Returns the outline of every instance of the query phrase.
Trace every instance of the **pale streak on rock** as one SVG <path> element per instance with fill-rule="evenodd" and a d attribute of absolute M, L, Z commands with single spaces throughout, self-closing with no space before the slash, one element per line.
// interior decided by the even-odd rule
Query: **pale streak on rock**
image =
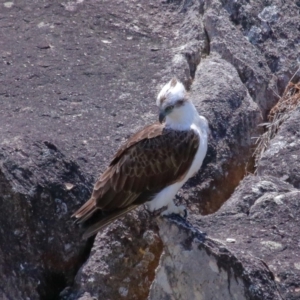
<path fill-rule="evenodd" d="M 226 251 L 222 252 L 223 245 L 207 237 L 198 231 L 181 218 L 173 218 L 167 219 L 160 219 L 158 223 L 160 230 L 160 235 L 164 244 L 164 251 L 161 257 L 159 265 L 156 271 L 156 276 L 151 286 L 148 300 L 187 299 L 219 299 L 226 300 L 239 299 L 237 300 L 250 299 L 256 295 L 260 295 L 261 299 L 280 299 L 278 292 L 274 289 L 275 285 L 270 275 L 269 270 L 264 267 L 258 259 L 251 258 L 251 264 L 248 257 L 234 252 Z M 259 278 L 254 279 L 250 273 L 260 272 L 264 278 L 264 286 L 267 288 L 262 288 L 262 283 Z M 250 274 L 245 277 L 245 273 Z"/>

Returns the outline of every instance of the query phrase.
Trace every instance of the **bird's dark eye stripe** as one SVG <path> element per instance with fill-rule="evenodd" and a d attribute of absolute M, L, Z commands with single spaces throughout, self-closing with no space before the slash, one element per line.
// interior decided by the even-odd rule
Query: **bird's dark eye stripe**
<path fill-rule="evenodd" d="M 169 111 L 173 110 L 174 106 L 172 105 L 168 106 L 165 108 L 166 113 L 167 112 L 171 112 Z"/>
<path fill-rule="evenodd" d="M 175 105 L 177 107 L 182 106 L 184 104 L 184 100 L 178 100 Z"/>
<path fill-rule="evenodd" d="M 175 107 L 179 107 L 183 105 L 184 104 L 184 100 L 178 100 L 174 105 L 170 105 L 165 108 L 165 110 L 167 113 L 172 111 L 174 108 Z"/>

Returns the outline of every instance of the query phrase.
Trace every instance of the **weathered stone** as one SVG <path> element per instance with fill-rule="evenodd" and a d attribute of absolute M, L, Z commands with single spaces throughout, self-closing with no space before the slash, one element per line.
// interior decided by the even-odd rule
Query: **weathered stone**
<path fill-rule="evenodd" d="M 282 93 L 288 82 L 298 67 L 298 60 L 300 51 L 298 46 L 299 42 L 299 5 L 294 1 L 283 1 L 279 0 L 265 1 L 256 1 L 250 4 L 246 1 L 235 1 L 229 0 L 224 2 L 224 8 L 229 12 L 231 22 L 240 30 L 244 37 L 248 38 L 251 31 L 255 26 L 261 33 L 260 38 L 255 46 L 260 56 L 264 58 L 271 72 L 276 75 L 273 79 L 275 82 L 275 86 L 272 86 L 273 92 L 273 96 Z M 267 101 L 270 102 L 269 97 L 272 98 L 272 94 L 268 94 Z M 259 60 L 254 61 L 259 63 Z M 245 49 L 243 51 L 249 51 Z"/>
<path fill-rule="evenodd" d="M 201 213 L 211 213 L 217 210 L 231 194 L 244 175 L 247 164 L 251 165 L 252 147 L 254 146 L 255 140 L 251 137 L 259 135 L 259 129 L 257 125 L 262 122 L 261 114 L 257 105 L 252 99 L 234 67 L 229 63 L 215 55 L 211 55 L 207 58 L 202 60 L 197 70 L 191 93 L 191 97 L 200 113 L 207 117 L 209 121 L 211 132 L 209 150 L 203 167 L 196 177 L 190 181 L 189 199 L 197 203 Z"/>
<path fill-rule="evenodd" d="M 239 294 L 241 285 L 245 287 L 244 295 L 248 295 L 247 284 L 253 279 L 252 289 L 262 292 L 255 299 L 263 299 L 261 295 L 272 295 L 269 289 L 275 286 L 268 272 L 256 257 L 263 258 L 275 275 L 277 285 L 286 299 L 295 299 L 299 293 L 297 230 L 297 211 L 299 180 L 293 156 L 298 150 L 291 140 L 297 129 L 296 114 L 291 118 L 282 136 L 288 136 L 290 149 L 277 149 L 275 144 L 281 139 L 278 135 L 259 164 L 258 172 L 262 177 L 248 176 L 231 198 L 216 215 L 198 218 L 197 212 L 215 212 L 231 194 L 247 170 L 252 170 L 252 154 L 255 136 L 260 133 L 257 126 L 272 107 L 296 68 L 300 53 L 299 8 L 297 1 L 234 1 L 230 0 L 188 1 L 82 1 L 56 2 L 48 1 L 6 2 L 0 5 L 0 57 L 2 64 L 0 75 L 0 207 L 1 236 L 0 241 L 0 298 L 7 299 L 102 299 L 146 299 L 162 249 L 162 243 L 157 237 L 157 228 L 153 219 L 144 214 L 142 208 L 113 224 L 93 240 L 86 242 L 80 240 L 81 230 L 73 225 L 69 218 L 72 212 L 87 199 L 93 183 L 123 140 L 146 123 L 156 120 L 155 97 L 160 86 L 175 75 L 184 82 L 200 112 L 209 118 L 211 129 L 209 151 L 201 172 L 178 194 L 185 200 L 192 214 L 190 221 L 206 230 L 208 234 L 206 241 L 216 237 L 226 246 L 215 245 L 217 251 L 227 251 L 232 259 L 225 262 L 224 271 L 239 261 L 243 270 L 251 270 L 247 281 L 230 281 Z M 165 220 L 160 223 L 160 231 L 166 246 L 157 274 L 168 275 L 160 272 L 168 262 L 168 253 L 185 254 L 174 244 L 167 245 L 164 231 L 170 224 Z M 176 277 L 170 281 L 181 288 L 175 292 L 185 298 L 189 288 Z M 280 226 L 280 236 L 267 236 L 262 230 L 277 231 L 271 226 Z M 192 234 L 180 225 L 177 233 L 182 237 Z M 210 295 L 210 285 L 203 286 L 204 295 Z M 224 286 L 219 295 L 230 295 L 228 288 Z M 176 264 L 169 264 L 176 275 L 180 273 Z M 251 277 L 259 269 L 265 277 Z M 216 261 L 228 256 L 215 255 Z M 131 265 L 123 263 L 124 254 Z M 170 231 L 170 240 L 177 237 Z M 203 250 L 196 248 L 192 255 Z M 290 216 L 285 204 L 291 208 Z M 73 285 L 75 273 L 80 268 Z M 201 263 L 207 262 L 205 255 Z M 275 287 L 272 294 L 277 297 Z"/>
<path fill-rule="evenodd" d="M 188 299 L 208 299 L 212 298 L 221 299 L 298 299 L 300 295 L 300 255 L 299 251 L 300 219 L 300 192 L 294 181 L 286 182 L 290 178 L 295 178 L 293 169 L 287 169 L 289 176 L 282 178 L 282 164 L 291 165 L 294 153 L 300 150 L 299 142 L 294 144 L 292 152 L 288 147 L 278 147 L 278 142 L 287 139 L 297 131 L 299 120 L 299 110 L 296 110 L 282 126 L 278 133 L 261 159 L 259 167 L 263 175 L 250 175 L 244 178 L 228 201 L 214 214 L 207 216 L 191 215 L 190 220 L 193 225 L 171 221 L 167 222 L 164 220 L 159 222 L 160 234 L 164 244 L 164 252 L 153 283 L 151 287 L 149 299 L 175 299 L 188 295 Z M 235 263 L 231 260 L 226 268 L 229 257 L 234 258 L 240 262 L 238 270 L 249 277 L 241 279 L 241 275 L 237 275 L 234 270 Z M 210 262 L 212 255 L 216 260 L 217 267 L 215 273 L 211 270 Z M 203 230 L 206 234 L 196 235 L 199 229 Z M 212 251 L 212 244 L 211 239 L 217 250 Z M 223 276 L 230 269 L 229 275 Z M 225 286 L 225 278 L 229 284 Z M 276 155 L 282 151 L 280 156 Z"/>
<path fill-rule="evenodd" d="M 257 175 L 270 175 L 275 176 L 291 184 L 295 187 L 299 189 L 300 187 L 300 176 L 299 172 L 300 166 L 300 139 L 299 141 L 300 134 L 299 130 L 300 126 L 300 111 L 298 108 L 283 125 L 280 129 L 275 138 L 271 142 L 269 148 L 263 155 L 259 162 L 257 169 Z"/>
<path fill-rule="evenodd" d="M 149 287 L 154 278 L 155 269 L 162 251 L 162 243 L 157 233 L 157 227 L 150 228 L 148 217 L 142 211 L 138 214 L 132 214 L 122 222 L 117 221 L 102 232 L 97 235 L 90 257 L 86 263 L 78 273 L 75 280 L 75 286 L 71 295 L 70 293 L 67 299 L 77 299 L 84 291 L 88 291 L 90 295 L 96 299 L 146 299 L 149 291 Z"/>
<path fill-rule="evenodd" d="M 238 250 L 234 251 L 229 251 L 226 242 L 210 238 L 182 220 L 169 219 L 169 221 L 163 220 L 159 221 L 160 235 L 164 244 L 164 249 L 148 299 L 161 299 L 161 300 L 186 298 L 187 299 L 261 299 L 281 299 L 279 294 L 272 274 L 268 268 L 260 259 Z"/>
<path fill-rule="evenodd" d="M 254 101 L 259 105 L 264 116 L 268 110 L 276 103 L 276 97 L 272 91 L 275 87 L 275 83 L 272 77 L 271 72 L 267 64 L 265 59 L 258 49 L 251 44 L 243 35 L 243 34 L 235 24 L 231 20 L 229 15 L 231 11 L 226 10 L 227 6 L 221 3 L 223 1 L 216 1 L 212 0 L 208 6 L 204 13 L 204 26 L 207 31 L 210 42 L 210 53 L 217 53 L 224 59 L 231 63 L 236 69 L 242 81 L 245 85 Z"/>
<path fill-rule="evenodd" d="M 120 5 L 112 1 L 90 3 L 81 1 L 55 3 L 51 1 L 35 2 L 28 3 L 21 2 L 17 5 L 7 6 L 0 5 L 0 55 L 2 63 L 0 75 L 0 125 L 0 165 L 1 187 L 0 199 L 1 247 L 0 266 L 3 271 L 0 275 L 0 298 L 26 299 L 53 299 L 67 286 L 71 285 L 75 274 L 91 248 L 91 242 L 81 241 L 81 230 L 70 221 L 70 216 L 89 196 L 93 183 L 124 138 L 145 124 L 156 120 L 156 110 L 154 106 L 157 84 L 161 79 L 165 62 L 170 61 L 173 32 L 171 25 L 176 16 L 181 17 L 177 12 L 173 13 L 167 4 L 152 4 L 145 1 L 141 4 L 130 2 Z M 169 14 L 165 19 L 160 16 L 165 13 Z M 159 46 L 158 52 L 151 50 Z M 153 274 L 156 267 L 151 265 Z"/>
<path fill-rule="evenodd" d="M 228 251 L 236 253 L 237 257 L 244 254 L 261 259 L 269 268 L 274 275 L 275 281 L 281 294 L 283 299 L 297 299 L 299 296 L 300 269 L 296 267 L 300 256 L 298 250 L 299 244 L 298 240 L 300 224 L 300 220 L 298 216 L 300 212 L 300 192 L 291 185 L 277 178 L 270 176 L 254 176 L 252 175 L 245 178 L 231 197 L 218 212 L 210 216 L 192 218 L 194 226 L 206 232 L 208 236 L 225 244 Z M 225 242 L 227 238 L 235 239 L 235 243 L 231 243 Z M 260 299 L 266 299 L 262 297 Z"/>
<path fill-rule="evenodd" d="M 1 247 L 0 263 L 1 267 L 0 278 L 1 296 L 16 299 L 24 299 L 30 295 L 30 299 L 49 298 L 54 297 L 66 284 L 71 283 L 74 275 L 84 260 L 84 252 L 87 244 L 80 240 L 80 231 L 75 231 L 69 216 L 76 206 L 77 198 L 87 197 L 89 194 L 90 178 L 82 173 L 78 165 L 67 158 L 52 143 L 26 140 L 17 138 L 8 142 L 7 140 L 2 141 L 1 154 L 0 191 L 1 214 L 0 243 Z"/>

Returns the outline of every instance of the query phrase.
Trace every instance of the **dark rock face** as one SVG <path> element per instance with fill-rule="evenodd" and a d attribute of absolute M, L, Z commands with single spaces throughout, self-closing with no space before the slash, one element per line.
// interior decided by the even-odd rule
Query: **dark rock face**
<path fill-rule="evenodd" d="M 300 297 L 298 243 L 299 176 L 297 172 L 299 112 L 295 112 L 283 126 L 258 164 L 257 176 L 249 176 L 242 180 L 247 170 L 253 170 L 254 138 L 262 131 L 256 126 L 263 121 L 297 67 L 297 60 L 300 56 L 299 6 L 297 1 L 180 1 L 151 2 L 147 1 L 67 1 L 3 2 L 0 7 L 0 51 L 2 66 L 0 73 L 0 224 L 0 299 L 147 299 L 172 299 L 176 298 L 207 299 L 213 296 L 214 282 L 219 284 L 219 299 L 280 299 L 296 299 Z M 117 221 L 96 237 L 95 241 L 80 241 L 81 229 L 74 226 L 69 217 L 89 196 L 93 183 L 122 141 L 139 128 L 157 119 L 154 100 L 159 88 L 174 75 L 184 82 L 200 113 L 209 118 L 211 133 L 208 155 L 200 172 L 179 194 L 179 198 L 189 206 L 191 226 L 179 221 L 158 220 L 158 224 L 140 208 L 123 219 Z M 206 269 L 209 280 L 195 275 L 200 267 Z M 199 213 L 214 213 L 229 198 L 226 204 L 213 215 L 199 217 Z M 195 227 L 205 231 L 207 235 L 204 240 Z"/>
<path fill-rule="evenodd" d="M 4 295 L 8 295 L 14 299 L 24 299 L 30 295 L 30 299 L 37 299 L 41 298 L 48 299 L 55 297 L 64 286 L 69 283 L 82 263 L 88 246 L 80 240 L 80 233 L 75 231 L 69 216 L 76 206 L 77 198 L 88 197 L 91 181 L 88 176 L 83 175 L 78 165 L 64 156 L 54 145 L 48 142 L 37 142 L 27 141 L 25 145 L 21 139 L 6 145 L 2 145 L 0 182 L 1 192 L 1 233 L 0 237 L 1 251 L 0 261 L 2 270 L 0 277 L 1 289 Z"/>

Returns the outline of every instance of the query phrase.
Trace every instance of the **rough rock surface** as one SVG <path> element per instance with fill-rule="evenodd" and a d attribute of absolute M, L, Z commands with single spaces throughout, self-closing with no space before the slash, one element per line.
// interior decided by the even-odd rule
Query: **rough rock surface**
<path fill-rule="evenodd" d="M 300 254 L 299 250 L 300 220 L 300 192 L 298 182 L 297 157 L 300 147 L 298 139 L 299 131 L 300 110 L 298 108 L 282 126 L 259 162 L 258 175 L 250 175 L 245 177 L 233 194 L 221 208 L 214 214 L 207 216 L 192 215 L 190 219 L 193 225 L 175 222 L 159 222 L 160 233 L 164 246 L 164 251 L 153 283 L 151 287 L 149 299 L 180 299 L 187 295 L 192 299 L 300 299 Z M 233 258 L 239 261 L 239 275 L 235 271 Z M 250 278 L 247 285 L 244 277 L 241 281 L 242 275 Z M 215 244 L 221 253 L 215 254 Z M 222 288 L 224 281 L 231 282 Z M 199 229 L 203 230 L 205 234 L 199 234 Z"/>
<path fill-rule="evenodd" d="M 156 271 L 155 279 L 151 287 L 150 294 L 148 299 L 204 299 L 236 299 L 240 300 L 245 299 L 281 299 L 276 286 L 273 275 L 263 261 L 256 257 L 237 249 L 234 251 L 229 251 L 225 241 L 219 241 L 208 237 L 184 221 L 172 220 L 168 222 L 164 220 L 159 222 L 160 232 L 164 245 L 164 251 L 161 257 L 160 264 Z"/>
<path fill-rule="evenodd" d="M 260 122 L 254 103 L 256 103 L 263 118 L 277 101 L 285 86 L 298 67 L 298 61 L 300 56 L 299 43 L 300 33 L 297 18 L 300 8 L 292 1 L 256 1 L 250 4 L 246 1 L 200 1 L 201 20 L 209 42 L 209 55 L 201 61 L 197 68 L 191 94 L 194 102 L 198 103 L 199 111 L 208 117 L 212 130 L 211 148 L 205 162 L 206 166 L 192 183 L 192 198 L 191 189 L 185 198 L 201 200 L 200 213 L 210 213 L 216 211 L 229 197 L 245 173 L 245 169 L 249 171 L 253 171 L 253 162 L 250 157 L 253 152 L 254 142 L 259 133 L 257 126 Z M 249 36 L 254 26 L 263 32 L 261 39 L 255 42 Z M 217 56 L 221 57 L 223 62 L 219 61 L 214 67 L 210 62 Z M 287 46 L 289 44 L 293 44 L 291 48 Z M 236 78 L 236 72 L 240 80 Z"/>
<path fill-rule="evenodd" d="M 157 12 L 167 5 L 145 2 L 141 3 L 70 1 L 36 1 L 30 2 L 16 1 L 0 3 L 0 52 L 2 64 L 0 75 L 0 95 L 1 99 L 0 120 L 0 157 L 1 191 L 0 195 L 1 251 L 0 298 L 19 299 L 51 299 L 56 298 L 65 286 L 71 285 L 78 268 L 86 258 L 91 242 L 81 242 L 81 232 L 72 223 L 70 216 L 89 196 L 92 184 L 123 139 L 145 124 L 155 120 L 154 97 L 166 63 L 171 60 L 171 48 L 173 33 L 172 23 L 178 14 L 166 19 L 159 18 Z M 166 25 L 170 30 L 161 30 Z"/>
<path fill-rule="evenodd" d="M 232 283 L 232 291 L 223 285 L 220 293 L 229 299 L 233 290 L 247 299 L 269 299 L 263 297 L 278 297 L 275 283 L 284 299 L 297 299 L 299 295 L 299 278 L 297 217 L 299 180 L 295 163 L 298 147 L 297 111 L 285 124 L 259 163 L 257 176 L 249 176 L 243 180 L 234 194 L 230 196 L 248 170 L 253 170 L 254 137 L 260 133 L 258 125 L 266 116 L 297 67 L 300 56 L 299 1 L 235 1 L 231 0 L 139 1 L 18 1 L 0 3 L 0 54 L 2 65 L 0 72 L 0 224 L 0 299 L 117 299 L 146 299 L 149 294 L 151 299 L 166 292 L 157 286 L 157 277 L 149 291 L 157 265 L 157 276 L 170 276 L 170 272 L 160 271 L 167 267 L 179 274 L 178 265 L 170 263 L 168 255 L 178 253 L 178 261 L 187 262 L 184 249 L 172 243 L 178 234 L 183 241 L 190 237 L 191 255 L 203 254 L 203 265 L 209 252 L 222 267 L 214 278 L 220 283 L 226 278 Z M 189 222 L 207 233 L 206 242 L 194 236 L 195 229 L 165 220 L 158 222 L 161 241 L 155 221 L 140 209 L 112 225 L 91 241 L 80 241 L 81 230 L 73 225 L 69 218 L 71 213 L 88 198 L 93 183 L 123 139 L 145 124 L 157 120 L 154 99 L 159 87 L 176 74 L 186 85 L 199 111 L 209 119 L 211 130 L 209 151 L 201 172 L 179 194 L 179 199 L 187 204 L 192 213 Z M 184 298 L 188 288 L 178 278 L 168 278 L 171 287 L 179 287 L 166 293 L 166 297 Z M 228 237 L 234 239 L 236 243 L 210 244 L 205 243 L 215 238 L 223 241 Z M 202 296 L 209 298 L 210 285 L 203 283 Z M 225 205 L 215 214 L 199 218 L 199 212 L 205 214 L 214 212 L 230 197 Z M 170 225 L 170 230 L 169 245 L 165 233 Z M 238 279 L 233 281 L 230 266 Z M 268 268 L 275 274 L 275 282 L 269 272 Z M 207 271 L 215 272 L 206 263 Z M 220 254 L 225 246 L 226 254 Z M 255 277 L 258 271 L 263 277 Z M 240 272 L 249 272 L 248 277 Z"/>
<path fill-rule="evenodd" d="M 262 120 L 260 110 L 249 94 L 247 89 L 240 79 L 238 73 L 234 67 L 216 54 L 211 53 L 209 57 L 201 62 L 197 69 L 195 79 L 192 86 L 191 97 L 196 106 L 201 114 L 205 115 L 209 121 L 211 130 L 210 141 L 210 146 L 203 170 L 199 172 L 197 177 L 192 180 L 189 191 L 189 199 L 199 204 L 199 197 L 201 200 L 201 206 L 197 205 L 201 213 L 210 213 L 216 211 L 221 205 L 230 195 L 239 182 L 243 177 L 248 164 L 251 169 L 251 163 L 252 148 L 254 143 L 253 136 L 259 136 L 259 129 L 257 126 Z"/>
<path fill-rule="evenodd" d="M 16 144 L 2 144 L 0 157 L 1 165 L 0 180 L 1 198 L 0 205 L 1 209 L 0 248 L 0 299 L 21 299 L 53 298 L 66 284 L 71 283 L 76 271 L 84 260 L 88 250 L 87 244 L 80 240 L 78 232 L 74 231 L 73 225 L 69 218 L 70 213 L 76 208 L 76 198 L 87 197 L 89 193 L 88 187 L 90 183 L 87 176 L 84 176 L 75 162 L 66 158 L 54 145 L 48 142 L 33 142 L 25 138 L 21 140 L 15 140 Z"/>
<path fill-rule="evenodd" d="M 289 183 L 295 187 L 295 188 L 300 189 L 300 176 L 299 172 L 300 164 L 299 157 L 300 159 L 300 113 L 299 109 L 295 111 L 285 123 L 285 124 L 277 135 L 271 142 L 269 149 L 265 152 L 259 162 L 257 170 L 257 175 L 269 175 L 274 176 L 283 180 Z"/>
<path fill-rule="evenodd" d="M 97 235 L 90 257 L 78 274 L 75 280 L 75 287 L 70 290 L 66 290 L 61 294 L 62 298 L 73 299 L 81 298 L 83 291 L 87 291 L 90 295 L 99 299 L 119 299 L 120 297 L 126 299 L 146 299 L 149 292 L 149 287 L 154 278 L 156 268 L 162 249 L 162 243 L 157 233 L 157 228 L 153 228 L 149 227 L 149 222 L 146 215 L 141 212 L 135 218 L 128 218 L 123 222 L 116 222 L 104 231 Z"/>

